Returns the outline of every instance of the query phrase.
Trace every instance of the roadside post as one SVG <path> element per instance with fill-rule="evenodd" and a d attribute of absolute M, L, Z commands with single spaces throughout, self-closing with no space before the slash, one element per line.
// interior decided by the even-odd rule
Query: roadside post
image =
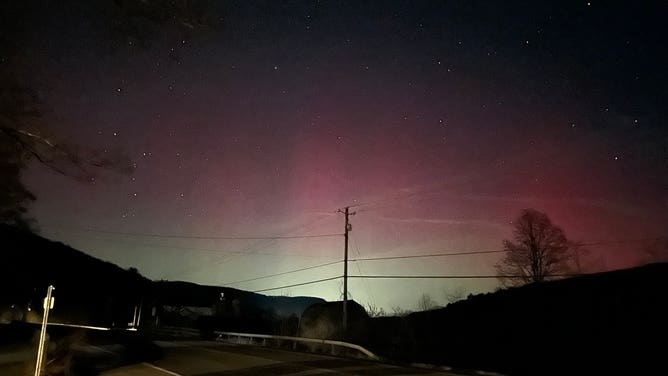
<path fill-rule="evenodd" d="M 54 285 L 49 285 L 47 290 L 47 294 L 43 302 L 43 306 L 44 310 L 41 331 L 39 340 L 37 357 L 34 376 L 40 376 L 42 369 L 42 365 L 44 358 L 45 348 L 46 331 L 48 320 L 49 312 L 54 306 L 55 298 L 51 296 L 54 289 L 55 291 Z"/>

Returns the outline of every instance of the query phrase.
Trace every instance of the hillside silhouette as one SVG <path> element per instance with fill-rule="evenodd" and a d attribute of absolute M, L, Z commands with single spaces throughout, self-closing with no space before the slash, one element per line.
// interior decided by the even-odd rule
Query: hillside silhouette
<path fill-rule="evenodd" d="M 52 322 L 81 323 L 100 326 L 125 325 L 132 317 L 132 310 L 128 321 L 128 313 L 151 282 L 135 271 L 123 269 L 111 263 L 100 260 L 60 243 L 51 241 L 31 233 L 5 225 L 0 225 L 0 240 L 3 250 L 3 261 L 0 268 L 0 283 L 6 287 L 0 297 L 0 305 L 3 321 L 14 320 L 40 321 L 42 303 L 48 284 L 56 286 L 55 295 L 56 305 L 51 314 Z"/>
<path fill-rule="evenodd" d="M 325 301 L 311 297 L 273 297 L 231 288 L 199 285 L 194 283 L 175 281 L 152 281 L 142 276 L 133 267 L 127 270 L 96 258 L 58 242 L 51 241 L 33 233 L 5 225 L 0 225 L 0 240 L 3 250 L 3 261 L 0 267 L 0 282 L 5 288 L 0 297 L 0 321 L 5 323 L 13 321 L 39 322 L 41 318 L 41 306 L 48 284 L 56 286 L 54 294 L 56 300 L 55 309 L 51 312 L 50 321 L 55 322 L 125 328 L 132 324 L 136 309 L 140 307 L 143 320 L 139 325 L 148 328 L 158 326 L 183 326 L 252 331 L 266 333 L 287 330 L 285 320 L 296 323 L 300 315 L 309 305 Z"/>
<path fill-rule="evenodd" d="M 387 359 L 401 361 L 446 365 L 460 369 L 480 369 L 512 375 L 569 375 L 651 371 L 662 369 L 663 343 L 668 336 L 668 263 L 657 263 L 634 268 L 527 285 L 469 297 L 442 308 L 396 317 L 370 318 L 359 305 L 352 301 L 349 340 L 363 345 Z M 15 228 L 2 225 L 0 231 L 4 259 L 0 267 L 0 281 L 4 288 L 0 298 L 0 317 L 2 323 L 26 321 L 38 323 L 41 318 L 41 303 L 48 284 L 55 285 L 56 308 L 52 311 L 51 321 L 122 328 L 131 326 L 135 309 L 141 308 L 142 320 L 138 328 L 146 333 L 165 327 L 186 327 L 199 329 L 202 336 L 209 337 L 217 330 L 341 339 L 340 302 L 328 302 L 314 297 L 272 297 L 236 289 L 175 281 L 150 281 L 135 270 L 126 270 L 64 245 Z"/>
<path fill-rule="evenodd" d="M 622 370 L 633 373 L 643 370 L 663 369 L 663 344 L 668 334 L 668 262 L 548 282 L 537 283 L 473 296 L 440 309 L 414 313 L 402 318 L 393 317 L 372 319 L 373 335 L 367 344 L 386 357 L 408 361 L 441 364 L 466 369 L 483 369 L 513 375 L 549 375 L 618 373 Z"/>

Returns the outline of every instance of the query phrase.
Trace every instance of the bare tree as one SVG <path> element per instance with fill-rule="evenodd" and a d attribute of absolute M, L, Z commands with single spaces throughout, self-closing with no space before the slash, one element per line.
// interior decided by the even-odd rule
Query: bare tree
<path fill-rule="evenodd" d="M 56 172 L 86 182 L 94 182 L 98 172 L 103 169 L 123 173 L 130 173 L 133 169 L 129 159 L 121 153 L 83 147 L 60 142 L 48 136 L 47 125 L 42 117 L 43 112 L 42 105 L 36 92 L 13 79 L 7 72 L 0 72 L 0 182 L 0 222 L 24 228 L 32 227 L 31 220 L 26 217 L 27 205 L 36 198 L 21 181 L 21 173 L 31 161 L 36 161 Z"/>
<path fill-rule="evenodd" d="M 411 311 L 403 308 L 399 306 L 394 306 L 393 305 L 392 310 L 394 316 L 402 317 L 407 315 L 411 313 Z"/>
<path fill-rule="evenodd" d="M 104 170 L 126 173 L 134 169 L 131 161 L 122 153 L 109 150 L 101 150 L 73 144 L 67 140 L 54 136 L 50 120 L 43 117 L 45 110 L 39 92 L 44 85 L 33 78 L 35 56 L 31 54 L 30 42 L 44 39 L 42 28 L 24 26 L 38 23 L 45 11 L 56 11 L 49 16 L 58 18 L 63 14 L 77 14 L 96 28 L 96 32 L 102 43 L 107 38 L 111 45 L 148 47 L 152 39 L 159 35 L 170 34 L 176 46 L 185 44 L 186 40 L 220 26 L 223 21 L 222 13 L 225 7 L 212 0 L 201 1 L 181 0 L 170 1 L 144 0 L 107 0 L 82 4 L 59 4 L 51 8 L 35 1 L 15 2 L 0 2 L 0 223 L 27 228 L 32 228 L 32 220 L 26 216 L 29 204 L 36 198 L 20 179 L 21 172 L 33 161 L 37 161 L 52 170 L 84 182 L 94 182 L 99 171 Z M 178 49 L 172 47 L 168 56 L 179 63 Z"/>
<path fill-rule="evenodd" d="M 385 316 L 387 315 L 383 308 L 376 305 L 370 302 L 368 302 L 365 307 L 365 308 L 367 312 L 370 317 L 378 317 Z"/>
<path fill-rule="evenodd" d="M 451 303 L 464 299 L 466 295 L 466 290 L 462 287 L 460 286 L 452 290 L 444 290 L 444 296 L 447 302 Z"/>
<path fill-rule="evenodd" d="M 504 240 L 503 244 L 506 255 L 495 267 L 500 278 L 505 285 L 513 285 L 536 282 L 541 282 L 556 274 L 565 273 L 571 270 L 570 263 L 573 259 L 573 244 L 568 241 L 562 229 L 552 223 L 547 214 L 531 209 L 525 209 L 514 223 L 513 240 Z"/>
<path fill-rule="evenodd" d="M 422 294 L 418 301 L 418 309 L 421 311 L 425 311 L 433 309 L 437 307 L 437 302 L 433 300 L 431 296 L 429 294 L 423 293 L 425 294 Z"/>

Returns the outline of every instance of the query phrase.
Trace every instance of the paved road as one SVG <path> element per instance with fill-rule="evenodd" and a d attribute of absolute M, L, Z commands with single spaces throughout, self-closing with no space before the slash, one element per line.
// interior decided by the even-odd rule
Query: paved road
<path fill-rule="evenodd" d="M 158 342 L 164 350 L 164 356 L 159 360 L 130 365 L 104 371 L 100 376 L 229 376 L 272 375 L 295 376 L 333 375 L 441 375 L 445 376 L 454 374 L 441 371 L 402 367 L 362 360 L 344 359 L 326 356 L 292 352 L 280 350 L 207 342 Z"/>

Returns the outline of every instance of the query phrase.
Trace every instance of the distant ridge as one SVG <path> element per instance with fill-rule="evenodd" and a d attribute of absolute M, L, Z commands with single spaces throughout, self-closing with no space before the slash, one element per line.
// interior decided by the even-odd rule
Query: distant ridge
<path fill-rule="evenodd" d="M 283 317 L 299 316 L 303 310 L 312 304 L 325 301 L 319 298 L 307 297 L 272 297 L 227 287 L 209 286 L 179 281 L 151 281 L 132 269 L 126 270 L 112 263 L 101 260 L 59 242 L 52 241 L 35 234 L 5 225 L 0 225 L 0 244 L 4 261 L 0 264 L 0 286 L 5 286 L 0 296 L 0 322 L 17 321 L 38 321 L 41 314 L 41 305 L 47 286 L 52 283 L 55 287 L 56 307 L 51 314 L 54 321 L 92 325 L 126 327 L 133 319 L 135 307 L 142 306 L 147 319 L 153 312 L 152 308 L 190 306 L 210 308 L 211 313 L 224 295 L 228 305 L 234 304 L 237 310 L 242 309 L 247 317 L 254 315 L 253 322 L 264 321 L 261 326 L 267 332 L 271 326 L 267 322 Z M 232 315 L 229 306 L 226 315 Z"/>

